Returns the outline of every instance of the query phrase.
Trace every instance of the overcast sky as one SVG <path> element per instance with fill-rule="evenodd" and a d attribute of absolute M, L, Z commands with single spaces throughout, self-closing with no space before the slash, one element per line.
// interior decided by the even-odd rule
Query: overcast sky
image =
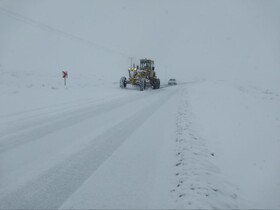
<path fill-rule="evenodd" d="M 155 59 L 156 69 L 162 79 L 173 77 L 183 80 L 190 80 L 196 78 L 210 78 L 240 80 L 266 84 L 279 84 L 280 70 L 280 1 L 263 0 L 243 1 L 214 1 L 160 0 L 75 0 L 0 0 L 0 62 L 2 68 L 9 69 L 40 71 L 58 71 L 62 68 L 69 69 L 76 72 L 97 71 L 114 71 L 113 76 L 115 77 L 127 74 L 126 70 L 129 64 L 129 57 L 134 57 L 135 63 L 140 58 L 145 57 Z"/>

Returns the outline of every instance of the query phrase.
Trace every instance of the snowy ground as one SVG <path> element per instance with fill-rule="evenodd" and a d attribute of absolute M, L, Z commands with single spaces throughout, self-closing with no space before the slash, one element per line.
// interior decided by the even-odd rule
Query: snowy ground
<path fill-rule="evenodd" d="M 280 94 L 271 90 L 225 81 L 210 81 L 186 82 L 175 86 L 141 92 L 134 88 L 120 89 L 117 84 L 95 76 L 84 79 L 69 80 L 67 88 L 63 87 L 63 82 L 47 75 L 49 83 L 45 83 L 40 75 L 30 73 L 6 72 L 1 70 L 0 141 L 0 209 L 33 209 L 60 208 L 64 209 L 111 208 L 115 209 L 178 208 L 202 209 L 217 208 L 280 208 L 280 168 L 279 163 L 280 155 L 280 113 L 279 108 Z"/>

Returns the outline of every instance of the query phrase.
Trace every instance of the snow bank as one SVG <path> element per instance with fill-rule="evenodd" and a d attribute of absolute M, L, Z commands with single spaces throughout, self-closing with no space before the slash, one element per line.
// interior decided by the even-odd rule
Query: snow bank
<path fill-rule="evenodd" d="M 221 81 L 219 82 L 207 82 L 192 86 L 188 89 L 189 101 L 189 108 L 194 119 L 196 132 L 200 134 L 208 148 L 213 152 L 214 163 L 218 166 L 226 179 L 239 188 L 240 193 L 239 196 L 245 199 L 245 203 L 252 204 L 251 208 L 279 208 L 280 186 L 279 176 L 280 176 L 279 156 L 280 144 L 280 113 L 279 108 L 280 94 L 267 89 L 263 89 L 229 82 Z"/>

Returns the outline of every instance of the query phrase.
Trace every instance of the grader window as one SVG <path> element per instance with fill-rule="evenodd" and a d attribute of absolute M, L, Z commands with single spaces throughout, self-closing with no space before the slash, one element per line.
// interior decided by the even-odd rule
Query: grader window
<path fill-rule="evenodd" d="M 144 61 L 140 63 L 140 68 L 141 70 L 150 69 L 152 68 L 151 62 L 148 61 Z"/>

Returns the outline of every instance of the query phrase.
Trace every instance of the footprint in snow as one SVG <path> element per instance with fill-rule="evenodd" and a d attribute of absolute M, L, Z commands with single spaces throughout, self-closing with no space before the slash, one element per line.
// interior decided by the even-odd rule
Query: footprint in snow
<path fill-rule="evenodd" d="M 181 163 L 177 163 L 176 166 L 182 165 L 181 164 Z"/>
<path fill-rule="evenodd" d="M 180 194 L 179 197 L 180 198 L 185 196 L 187 194 Z"/>

